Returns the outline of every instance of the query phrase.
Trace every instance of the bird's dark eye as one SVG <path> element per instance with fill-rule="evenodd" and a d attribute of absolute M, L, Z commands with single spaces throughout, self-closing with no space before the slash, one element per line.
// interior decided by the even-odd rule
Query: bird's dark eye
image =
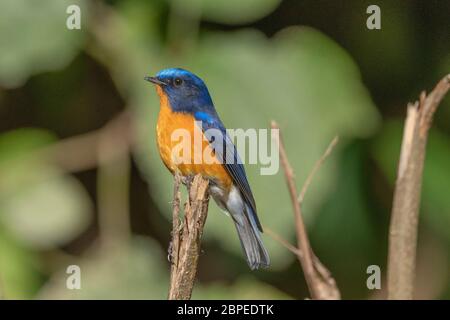
<path fill-rule="evenodd" d="M 180 78 L 175 78 L 174 81 L 174 85 L 176 86 L 180 86 L 182 84 L 183 80 Z"/>

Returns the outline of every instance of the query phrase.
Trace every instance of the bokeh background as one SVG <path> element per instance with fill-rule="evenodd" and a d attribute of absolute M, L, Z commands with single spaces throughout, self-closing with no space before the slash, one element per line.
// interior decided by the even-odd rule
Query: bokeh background
<path fill-rule="evenodd" d="M 1 0 L 0 7 L 0 295 L 7 299 L 132 299 L 166 299 L 169 267 L 166 254 L 170 238 L 172 180 L 156 153 L 154 128 L 159 107 L 156 92 L 143 78 L 167 67 L 184 67 L 205 79 L 222 119 L 229 128 L 268 128 L 272 118 L 280 124 L 299 189 L 312 167 L 335 135 L 340 136 L 340 143 L 317 174 L 305 198 L 304 209 L 313 248 L 335 277 L 344 298 L 369 299 L 384 298 L 388 225 L 396 169 L 407 102 L 416 100 L 421 90 L 430 90 L 450 69 L 450 1 L 429 1 L 205 0 L 126 0 L 104 1 L 72 0 Z M 233 225 L 211 202 L 194 298 L 304 299 L 308 294 L 303 275 L 295 256 L 267 235 L 263 236 L 273 261 L 271 269 L 251 272 L 243 259 Z M 430 137 L 425 168 L 419 238 L 416 298 L 450 299 L 450 100 L 447 96 L 438 111 Z M 260 165 L 246 165 L 263 225 L 295 244 L 292 209 L 281 171 L 275 176 L 259 176 Z M 81 30 L 66 29 L 66 7 L 72 3 L 81 7 Z M 382 269 L 382 290 L 367 290 L 367 266 L 376 264 Z M 66 268 L 73 263 L 81 267 L 81 290 L 66 289 Z M 381 9 L 381 30 L 366 29 L 367 5 L 376 3 Z"/>

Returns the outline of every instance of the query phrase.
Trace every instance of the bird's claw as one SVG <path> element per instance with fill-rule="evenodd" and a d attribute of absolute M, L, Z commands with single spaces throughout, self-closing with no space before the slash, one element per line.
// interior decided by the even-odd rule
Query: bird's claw
<path fill-rule="evenodd" d="M 169 243 L 167 255 L 167 259 L 169 263 L 173 264 L 173 242 L 172 239 Z"/>

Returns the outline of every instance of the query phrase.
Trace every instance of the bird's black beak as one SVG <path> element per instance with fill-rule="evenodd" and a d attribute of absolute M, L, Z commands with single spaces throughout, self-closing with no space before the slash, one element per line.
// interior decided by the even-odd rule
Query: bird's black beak
<path fill-rule="evenodd" d="M 164 82 L 159 80 L 155 77 L 145 76 L 144 79 L 145 80 L 158 85 L 162 85 L 164 86 L 167 84 Z"/>

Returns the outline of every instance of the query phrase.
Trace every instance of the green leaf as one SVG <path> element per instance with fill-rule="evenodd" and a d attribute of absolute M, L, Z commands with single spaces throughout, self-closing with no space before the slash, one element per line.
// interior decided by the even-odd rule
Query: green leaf
<path fill-rule="evenodd" d="M 10 165 L 10 161 L 15 162 L 18 158 L 22 158 L 25 156 L 30 156 L 30 152 L 43 147 L 56 140 L 56 136 L 45 130 L 33 128 L 22 128 L 0 134 L 0 167 Z"/>
<path fill-rule="evenodd" d="M 87 11 L 84 0 L 42 0 L 38 1 L 22 0 L 1 0 L 0 5 L 0 85 L 8 87 L 16 87 L 22 85 L 31 75 L 46 71 L 56 70 L 62 68 L 69 63 L 79 50 L 83 42 L 83 28 L 85 27 L 83 18 Z M 69 30 L 66 26 L 66 20 L 69 16 L 66 12 L 67 7 L 73 4 L 80 6 L 82 22 L 81 30 Z"/>
<path fill-rule="evenodd" d="M 207 0 L 171 0 L 178 5 L 185 11 L 195 10 L 195 8 L 199 8 L 203 18 L 210 21 L 229 24 L 240 24 L 253 22 L 269 14 L 278 6 L 281 1 L 279 0 L 249 0 L 245 1 L 237 0 L 217 0 L 213 1 Z"/>
<path fill-rule="evenodd" d="M 0 299 L 30 299 L 37 290 L 41 283 L 38 268 L 38 263 L 37 258 L 33 252 L 21 246 L 11 237 L 7 235 L 8 231 L 4 227 L 0 225 Z"/>
<path fill-rule="evenodd" d="M 54 274 L 53 278 L 46 284 L 38 295 L 38 299 L 166 299 L 169 285 L 168 275 L 169 265 L 165 256 L 155 242 L 143 237 L 134 237 L 129 245 L 125 245 L 106 252 L 100 251 L 91 252 L 82 259 L 70 262 L 79 266 L 81 270 L 81 290 L 69 290 L 66 286 L 66 280 L 69 275 L 65 273 L 67 266 L 63 266 L 61 272 Z"/>
<path fill-rule="evenodd" d="M 54 136 L 44 130 L 32 129 L 21 129 L 0 135 L 0 221 L 14 236 L 29 247 L 41 249 L 47 249 L 64 244 L 73 239 L 87 227 L 92 217 L 91 202 L 86 192 L 79 182 L 71 176 L 62 173 L 57 169 L 45 163 L 40 157 L 36 155 L 38 150 L 54 140 Z"/>
<path fill-rule="evenodd" d="M 0 221 L 18 238 L 30 247 L 38 249 L 47 249 L 66 244 L 86 229 L 91 220 L 92 214 L 89 197 L 79 182 L 74 178 L 68 175 L 62 175 L 52 170 L 41 167 L 38 175 L 23 181 L 22 185 L 17 187 L 15 191 L 0 197 Z"/>

